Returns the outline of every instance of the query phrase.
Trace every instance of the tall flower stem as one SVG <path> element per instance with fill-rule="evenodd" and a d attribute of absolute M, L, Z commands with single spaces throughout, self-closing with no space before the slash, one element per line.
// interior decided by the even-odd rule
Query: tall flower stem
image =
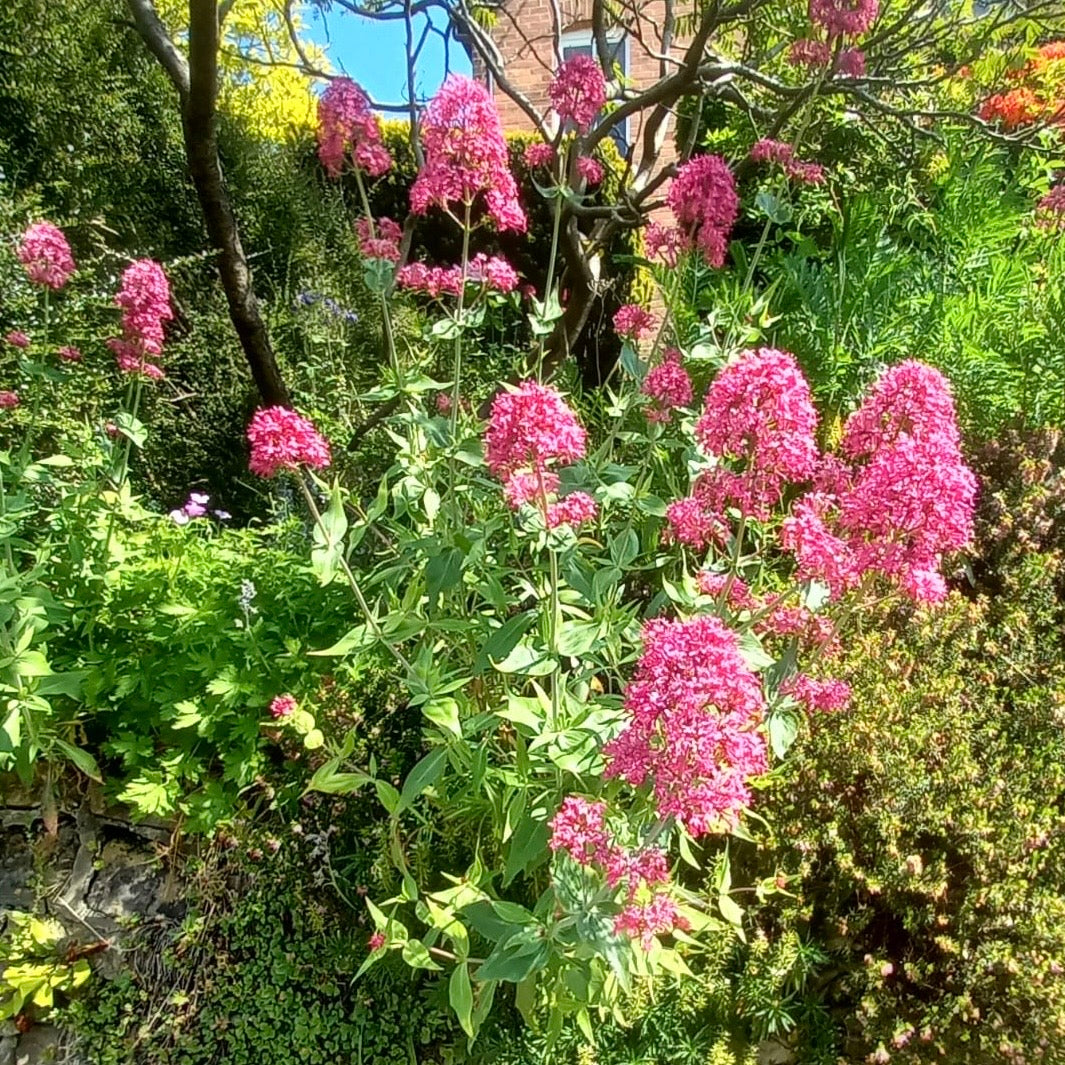
<path fill-rule="evenodd" d="M 380 291 L 378 295 L 381 308 L 382 326 L 390 363 L 396 378 L 398 386 L 402 390 L 404 383 L 402 368 L 396 344 L 388 300 L 385 291 Z M 371 236 L 376 238 L 376 229 L 367 190 L 360 169 L 355 167 L 354 172 L 361 203 L 370 228 Z"/>
<path fill-rule="evenodd" d="M 454 444 L 457 440 L 457 427 L 461 389 L 462 352 L 464 325 L 463 319 L 465 303 L 465 293 L 469 256 L 471 225 L 471 204 L 466 202 L 462 227 L 463 233 L 463 240 L 461 260 L 461 281 L 456 312 L 457 329 L 454 344 L 454 377 L 452 393 L 451 426 L 451 437 Z"/>
<path fill-rule="evenodd" d="M 548 269 L 543 296 L 543 305 L 545 309 L 552 293 L 558 250 L 562 197 L 562 188 L 561 183 L 555 189 L 553 209 L 552 237 Z M 543 358 L 545 350 L 545 338 L 540 336 L 538 346 L 536 377 L 542 384 L 542 376 Z"/>
<path fill-rule="evenodd" d="M 557 552 L 548 544 L 549 564 L 549 610 L 547 639 L 549 651 L 555 658 L 558 667 L 558 633 L 561 626 L 561 614 L 559 588 L 560 581 Z M 551 692 L 551 730 L 557 728 L 561 699 L 559 668 L 555 669 Z M 546 488 L 543 479 L 543 469 L 537 466 L 537 476 L 542 514 L 546 525 L 548 512 L 548 504 Z"/>
<path fill-rule="evenodd" d="M 336 545 L 324 523 L 321 513 L 304 477 L 300 475 L 297 479 L 310 512 L 328 547 L 340 547 L 337 554 L 340 567 L 370 628 L 376 637 L 388 650 L 400 665 L 411 675 L 414 671 L 412 665 L 402 653 L 386 636 L 376 616 L 371 609 L 358 581 L 344 555 L 342 545 Z"/>
<path fill-rule="evenodd" d="M 21 451 L 21 464 L 24 468 L 32 458 L 32 450 L 40 420 L 39 416 L 42 402 L 42 393 L 44 386 L 44 379 L 42 375 L 33 386 L 33 400 L 31 408 L 29 423 Z M 41 345 L 43 353 L 42 358 L 46 356 L 49 347 L 50 333 L 50 289 L 45 285 L 43 292 L 43 334 Z M 32 365 L 29 359 L 27 364 Z"/>
<path fill-rule="evenodd" d="M 143 392 L 143 379 L 138 375 L 135 381 L 131 381 L 127 393 L 125 404 L 130 413 L 130 425 L 124 437 L 121 460 L 114 478 L 116 496 L 120 495 L 128 474 L 132 442 L 129 433 L 134 430 Z M 119 501 L 117 497 L 108 519 L 108 526 L 103 548 L 103 559 L 105 566 L 109 557 L 109 549 L 115 526 L 117 509 Z"/>

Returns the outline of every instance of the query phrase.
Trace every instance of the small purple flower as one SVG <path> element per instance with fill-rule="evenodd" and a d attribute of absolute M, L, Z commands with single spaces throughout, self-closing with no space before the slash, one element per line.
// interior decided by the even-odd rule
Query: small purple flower
<path fill-rule="evenodd" d="M 223 522 L 228 521 L 232 518 L 231 513 L 221 509 L 217 509 L 212 512 L 216 519 Z"/>
<path fill-rule="evenodd" d="M 207 505 L 209 502 L 209 496 L 201 493 L 192 493 L 189 498 L 184 507 L 185 514 L 190 518 L 203 517 L 207 512 Z"/>

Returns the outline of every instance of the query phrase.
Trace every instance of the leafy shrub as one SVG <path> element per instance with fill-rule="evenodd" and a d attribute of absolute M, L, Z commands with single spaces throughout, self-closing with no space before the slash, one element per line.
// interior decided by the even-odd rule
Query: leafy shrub
<path fill-rule="evenodd" d="M 810 729 L 771 794 L 781 845 L 773 854 L 793 879 L 797 917 L 832 954 L 821 994 L 845 1035 L 842 1046 L 849 1060 L 980 1063 L 993 1060 L 1061 1062 L 1065 1036 L 1065 907 L 1060 878 L 1065 810 L 1065 649 L 1062 645 L 1060 470 L 1057 432 L 1027 440 L 1016 435 L 986 449 L 978 466 L 1003 478 L 986 486 L 978 524 L 976 569 L 980 588 L 994 590 L 968 601 L 956 593 L 944 614 L 919 617 L 910 629 L 857 634 L 848 651 L 848 674 L 855 693 L 852 710 Z"/>

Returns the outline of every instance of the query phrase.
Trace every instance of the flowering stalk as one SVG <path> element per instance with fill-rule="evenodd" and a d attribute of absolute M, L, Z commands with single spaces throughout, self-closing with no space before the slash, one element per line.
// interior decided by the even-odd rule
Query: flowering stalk
<path fill-rule="evenodd" d="M 381 307 L 383 331 L 390 361 L 399 389 L 403 389 L 403 375 L 395 340 L 390 311 L 390 305 L 385 292 L 381 291 L 378 296 Z M 367 190 L 362 175 L 361 169 L 357 166 L 353 169 L 360 198 L 369 229 L 371 238 L 376 239 L 377 234 Z"/>
<path fill-rule="evenodd" d="M 552 237 L 547 276 L 544 289 L 544 306 L 546 306 L 552 292 L 559 240 L 562 196 L 561 191 L 561 178 L 558 179 L 555 189 L 552 217 Z M 536 374 L 537 380 L 542 383 L 542 376 L 543 362 L 546 346 L 546 337 L 540 336 L 538 348 Z"/>
<path fill-rule="evenodd" d="M 386 636 L 366 599 L 359 583 L 348 563 L 343 551 L 337 551 L 338 562 L 368 624 L 376 637 L 388 650 L 409 675 L 414 672 L 412 665 L 395 645 Z M 307 484 L 306 479 L 301 473 L 296 477 L 309 510 L 329 549 L 335 547 L 331 536 L 325 525 L 320 511 Z"/>

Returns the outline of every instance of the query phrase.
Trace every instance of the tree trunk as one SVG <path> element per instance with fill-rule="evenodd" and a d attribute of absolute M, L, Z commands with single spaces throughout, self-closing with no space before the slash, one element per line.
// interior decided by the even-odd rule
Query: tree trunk
<path fill-rule="evenodd" d="M 225 184 L 218 155 L 216 130 L 217 56 L 219 45 L 219 15 L 216 0 L 189 0 L 190 23 L 188 64 L 169 40 L 150 0 L 127 0 L 137 28 L 148 47 L 166 70 L 179 93 L 187 164 L 202 209 L 209 241 L 217 251 L 219 272 L 232 321 L 264 405 L 289 406 L 290 399 L 273 352 L 266 326 L 261 316 L 239 230 Z"/>

